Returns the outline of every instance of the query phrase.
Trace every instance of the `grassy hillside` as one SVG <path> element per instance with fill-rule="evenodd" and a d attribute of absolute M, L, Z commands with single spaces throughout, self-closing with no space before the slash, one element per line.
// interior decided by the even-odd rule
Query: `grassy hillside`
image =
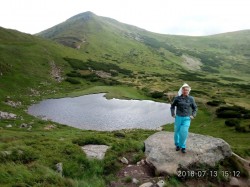
<path fill-rule="evenodd" d="M 124 155 L 130 158 L 131 163 L 135 163 L 143 157 L 143 141 L 150 135 L 156 132 L 151 130 L 123 130 L 116 132 L 101 132 L 80 130 L 28 115 L 26 111 L 29 105 L 46 98 L 55 98 L 69 96 L 76 96 L 93 93 L 107 92 L 106 97 L 141 99 L 150 99 L 162 102 L 169 102 L 184 81 L 191 85 L 192 89 L 191 93 L 195 98 L 199 107 L 199 112 L 190 129 L 191 132 L 222 138 L 227 141 L 235 152 L 245 158 L 250 157 L 249 138 L 249 121 L 248 117 L 250 106 L 249 86 L 250 82 L 249 71 L 249 31 L 244 31 L 204 37 L 175 36 L 152 33 L 136 27 L 120 23 L 113 19 L 100 17 L 88 12 L 73 17 L 65 22 L 34 36 L 7 29 L 0 28 L 0 111 L 10 112 L 18 115 L 17 119 L 0 120 L 0 186 L 104 186 L 115 180 L 117 172 L 123 167 L 119 160 Z M 79 147 L 92 142 L 99 144 L 106 144 L 111 146 L 103 162 L 89 160 Z M 227 106 L 224 115 L 229 113 L 238 116 L 241 122 L 240 128 L 225 126 L 225 118 L 217 118 L 216 111 L 223 106 Z M 220 162 L 218 167 L 223 170 L 240 169 L 243 177 L 248 176 L 241 164 L 234 160 L 227 160 L 226 166 Z M 207 184 L 217 185 L 221 182 L 228 182 L 227 178 L 220 176 L 212 181 L 206 180 Z M 165 177 L 166 182 L 171 185 L 184 183 L 179 179 Z M 56 172 L 55 163 L 63 162 L 63 177 Z M 15 108 L 4 103 L 10 100 L 23 103 Z M 173 125 L 166 125 L 163 129 L 173 131 Z M 31 129 L 19 127 L 25 122 Z M 237 111 L 230 109 L 235 105 L 247 108 L 234 107 Z M 101 77 L 97 72 L 103 72 Z"/>
<path fill-rule="evenodd" d="M 98 16 L 90 12 L 86 12 L 75 16 L 56 26 L 37 34 L 40 36 L 54 40 L 77 49 L 86 56 L 83 60 L 90 59 L 99 62 L 107 62 L 117 64 L 121 67 L 134 70 L 134 76 L 130 76 L 129 79 L 124 78 L 119 80 L 125 83 L 130 84 L 142 89 L 148 89 L 151 91 L 173 91 L 177 89 L 179 85 L 186 81 L 190 83 L 195 91 L 202 91 L 203 96 L 216 97 L 226 99 L 232 104 L 237 104 L 248 107 L 250 106 L 248 100 L 248 90 L 250 83 L 249 70 L 250 72 L 249 53 L 250 31 L 242 31 L 202 37 L 197 37 L 166 35 L 152 33 L 147 31 L 130 25 L 124 24 L 112 19 Z M 233 96 L 228 98 L 226 91 L 229 87 Z M 78 38 L 69 45 L 68 38 Z M 243 98 L 237 101 L 231 97 Z"/>
<path fill-rule="evenodd" d="M 3 100 L 5 95 L 6 96 L 10 94 L 13 98 L 13 95 L 18 96 L 23 93 L 28 94 L 31 88 L 36 88 L 52 84 L 53 86 L 57 86 L 57 82 L 51 74 L 53 67 L 61 69 L 62 76 L 66 73 L 69 66 L 67 62 L 62 57 L 68 56 L 72 56 L 75 58 L 81 58 L 82 54 L 70 48 L 65 47 L 56 43 L 26 34 L 21 33 L 13 30 L 8 30 L 0 27 L 0 70 L 1 74 L 0 78 L 1 80 L 0 99 Z"/>

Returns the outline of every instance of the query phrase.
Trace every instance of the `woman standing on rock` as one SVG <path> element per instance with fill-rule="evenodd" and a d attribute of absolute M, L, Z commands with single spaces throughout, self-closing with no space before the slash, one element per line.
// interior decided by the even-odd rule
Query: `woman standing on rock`
<path fill-rule="evenodd" d="M 197 111 L 197 106 L 193 97 L 189 95 L 191 88 L 188 84 L 185 83 L 180 89 L 178 93 L 178 96 L 175 97 L 171 105 L 171 111 L 172 117 L 176 118 L 175 119 L 174 130 L 174 140 L 176 148 L 176 151 L 179 151 L 181 148 L 182 153 L 186 153 L 186 142 L 188 135 L 188 130 L 190 126 L 191 120 L 195 118 Z M 175 113 L 175 107 L 177 107 L 176 112 L 176 116 Z"/>

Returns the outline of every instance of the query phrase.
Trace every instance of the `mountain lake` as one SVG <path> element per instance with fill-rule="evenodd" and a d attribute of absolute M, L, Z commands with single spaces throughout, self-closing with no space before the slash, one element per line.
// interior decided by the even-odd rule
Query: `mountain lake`
<path fill-rule="evenodd" d="M 108 131 L 139 128 L 142 129 L 155 129 L 165 124 L 174 122 L 174 118 L 171 117 L 170 110 L 170 104 L 157 102 L 149 100 L 133 100 L 115 99 L 117 98 L 109 99 L 104 98 L 105 93 L 100 93 L 98 94 L 93 94 L 70 98 L 48 99 L 40 102 L 40 103 L 31 105 L 28 109 L 28 113 L 34 116 L 38 117 L 81 129 L 89 130 Z"/>

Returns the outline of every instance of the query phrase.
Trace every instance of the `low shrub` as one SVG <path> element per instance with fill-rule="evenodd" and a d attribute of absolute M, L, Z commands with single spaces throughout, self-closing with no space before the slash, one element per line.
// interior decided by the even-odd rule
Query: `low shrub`
<path fill-rule="evenodd" d="M 227 110 L 223 111 L 217 112 L 217 116 L 220 118 L 240 118 L 241 117 L 241 113 L 237 111 L 231 110 Z"/>
<path fill-rule="evenodd" d="M 248 117 L 248 116 L 250 112 L 250 111 L 244 108 L 245 107 L 237 106 L 225 106 L 218 108 L 216 111 L 217 117 L 222 118 L 243 118 Z"/>
<path fill-rule="evenodd" d="M 69 77 L 64 80 L 72 84 L 80 84 L 81 82 L 80 81 L 70 77 Z"/>
<path fill-rule="evenodd" d="M 213 101 L 209 101 L 208 100 L 207 105 L 214 106 L 218 106 L 223 103 L 225 102 L 218 100 L 211 100 Z"/>
<path fill-rule="evenodd" d="M 151 93 L 151 97 L 156 98 L 162 98 L 164 94 L 163 92 L 155 91 Z"/>
<path fill-rule="evenodd" d="M 236 119 L 229 119 L 225 121 L 225 125 L 231 127 L 236 126 L 240 124 L 240 120 Z"/>
<path fill-rule="evenodd" d="M 38 155 L 30 148 L 24 147 L 26 148 L 19 148 L 21 149 L 15 148 L 9 151 L 2 152 L 0 155 L 0 161 L 4 163 L 5 162 L 9 161 L 17 163 L 21 163 L 26 164 L 31 162 L 37 159 L 38 157 Z"/>
<path fill-rule="evenodd" d="M 126 136 L 124 133 L 120 132 L 115 132 L 114 135 L 115 137 L 120 138 L 125 138 Z"/>
<path fill-rule="evenodd" d="M 72 72 L 65 74 L 70 77 L 81 77 L 81 74 L 77 72 Z"/>
<path fill-rule="evenodd" d="M 235 130 L 239 132 L 247 132 L 246 127 L 244 126 L 240 126 L 242 125 L 238 124 L 235 126 Z"/>
<path fill-rule="evenodd" d="M 79 138 L 72 141 L 72 143 L 77 144 L 81 146 L 83 146 L 89 144 L 101 145 L 105 145 L 107 144 L 103 138 L 101 137 L 82 137 L 84 138 Z"/>

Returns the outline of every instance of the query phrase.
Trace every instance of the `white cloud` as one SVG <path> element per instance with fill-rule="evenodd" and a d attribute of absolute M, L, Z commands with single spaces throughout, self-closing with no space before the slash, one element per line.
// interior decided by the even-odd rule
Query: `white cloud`
<path fill-rule="evenodd" d="M 249 23 L 250 12 L 247 7 L 250 7 L 250 1 L 246 0 L 21 0 L 6 0 L 1 2 L 0 11 L 0 26 L 19 30 L 23 32 L 32 33 L 36 33 L 46 29 L 66 20 L 70 17 L 82 12 L 91 11 L 99 15 L 113 18 L 125 23 L 132 24 L 151 31 L 160 33 L 171 34 L 196 35 L 204 35 L 246 29 L 250 29 L 250 21 Z"/>

